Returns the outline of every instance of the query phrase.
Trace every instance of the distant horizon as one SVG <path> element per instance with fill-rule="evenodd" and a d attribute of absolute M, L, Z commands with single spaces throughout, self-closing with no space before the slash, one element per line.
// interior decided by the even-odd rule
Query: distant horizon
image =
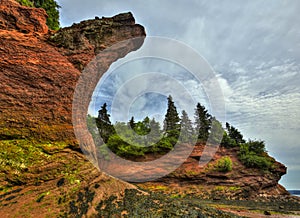
<path fill-rule="evenodd" d="M 300 197 L 300 190 L 287 190 L 291 195 L 295 196 Z"/>

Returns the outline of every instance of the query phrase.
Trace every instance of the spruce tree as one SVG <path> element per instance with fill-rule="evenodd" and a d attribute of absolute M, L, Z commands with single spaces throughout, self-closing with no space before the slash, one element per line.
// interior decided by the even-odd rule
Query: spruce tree
<path fill-rule="evenodd" d="M 182 113 L 180 125 L 181 125 L 181 130 L 180 141 L 186 143 L 192 142 L 195 138 L 195 135 L 193 126 L 192 122 L 189 118 L 187 113 L 184 109 L 182 112 Z"/>
<path fill-rule="evenodd" d="M 209 140 L 208 142 L 214 145 L 222 144 L 222 142 L 224 135 L 225 132 L 223 128 L 221 123 L 214 117 L 212 117 L 211 120 L 211 126 Z"/>
<path fill-rule="evenodd" d="M 207 141 L 207 140 L 209 136 L 209 132 L 211 128 L 211 116 L 205 108 L 205 107 L 198 103 L 195 110 L 195 122 L 196 128 L 198 131 L 198 139 L 203 142 Z"/>
<path fill-rule="evenodd" d="M 147 135 L 151 131 L 150 128 L 150 119 L 151 118 L 147 117 L 142 121 L 137 122 L 134 126 L 134 131 L 139 135 L 143 136 Z"/>
<path fill-rule="evenodd" d="M 180 131 L 180 120 L 176 107 L 174 103 L 171 94 L 168 98 L 168 105 L 167 112 L 165 116 L 164 125 L 165 134 L 169 137 L 173 137 L 177 139 L 179 135 Z"/>
<path fill-rule="evenodd" d="M 151 130 L 150 125 L 150 119 L 147 115 L 147 118 L 146 116 L 142 122 L 143 126 L 143 130 L 144 134 L 145 135 L 149 134 Z"/>
<path fill-rule="evenodd" d="M 150 122 L 150 130 L 151 128 L 150 136 L 151 137 L 150 140 L 153 144 L 154 143 L 158 142 L 161 137 L 161 134 L 160 123 L 155 120 L 155 118 L 152 118 Z"/>
<path fill-rule="evenodd" d="M 128 123 L 132 130 L 136 129 L 135 128 L 136 123 L 135 122 L 134 117 L 132 116 L 129 122 L 130 123 Z"/>
<path fill-rule="evenodd" d="M 112 125 L 109 117 L 110 117 L 107 110 L 107 105 L 108 104 L 104 103 L 100 110 L 98 112 L 98 116 L 96 119 L 96 124 L 98 128 L 99 132 L 100 135 L 105 143 L 107 143 L 110 136 L 114 134 L 115 132 L 113 125 Z"/>
<path fill-rule="evenodd" d="M 246 142 L 245 141 L 243 138 L 243 135 L 241 134 L 239 130 L 232 126 L 227 122 L 226 123 L 226 127 L 229 138 L 235 141 L 236 145 L 238 145 Z"/>

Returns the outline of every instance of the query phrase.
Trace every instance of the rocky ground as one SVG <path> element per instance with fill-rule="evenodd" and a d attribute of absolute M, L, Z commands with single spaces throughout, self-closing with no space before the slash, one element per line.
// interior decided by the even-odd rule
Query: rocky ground
<path fill-rule="evenodd" d="M 239 216 L 246 217 L 251 217 L 255 218 L 260 217 L 300 217 L 300 198 L 292 196 L 272 197 L 264 198 L 262 197 L 255 200 L 234 200 L 214 199 L 210 199 L 199 197 L 201 195 L 193 194 L 180 194 L 180 192 L 166 193 L 163 187 L 158 187 L 154 193 L 159 193 L 165 196 L 168 196 L 172 199 L 176 199 L 182 202 L 192 205 L 201 205 L 208 208 L 213 208 L 225 212 L 229 212 Z"/>

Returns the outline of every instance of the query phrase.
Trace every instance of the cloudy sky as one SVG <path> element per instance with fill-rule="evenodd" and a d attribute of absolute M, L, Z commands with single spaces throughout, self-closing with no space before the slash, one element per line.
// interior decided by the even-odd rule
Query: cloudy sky
<path fill-rule="evenodd" d="M 85 19 L 104 16 L 108 17 L 123 12 L 131 11 L 138 22 L 146 28 L 147 36 L 159 36 L 179 40 L 195 50 L 206 59 L 215 72 L 216 77 L 224 95 L 226 110 L 226 120 L 241 131 L 246 138 L 261 139 L 266 142 L 269 153 L 288 167 L 288 174 L 282 178 L 281 183 L 289 189 L 300 189 L 300 146 L 298 137 L 300 133 L 300 18 L 300 0 L 189 0 L 185 1 L 173 0 L 158 0 L 146 1 L 132 0 L 128 1 L 120 0 L 57 0 L 61 6 L 61 25 L 67 26 Z M 193 80 L 193 76 L 175 64 L 162 61 L 158 64 L 151 60 L 141 60 L 137 63 L 133 62 L 113 71 L 102 80 L 98 93 L 108 99 L 115 95 L 125 81 L 132 77 L 139 76 L 127 69 L 135 69 L 139 67 L 140 71 L 167 73 L 173 70 L 175 80 L 185 87 L 190 88 L 194 99 L 201 100 L 210 108 L 206 93 L 202 86 Z M 140 117 L 148 109 L 154 115 L 161 114 L 163 110 L 160 106 L 164 98 L 162 93 L 143 94 L 132 102 L 132 107 L 141 112 Z M 120 71 L 127 72 L 126 76 L 119 76 Z M 148 66 L 157 66 L 149 70 Z M 169 78 L 167 82 L 173 82 Z M 152 101 L 147 103 L 146 99 Z M 102 87 L 103 92 L 99 93 Z"/>

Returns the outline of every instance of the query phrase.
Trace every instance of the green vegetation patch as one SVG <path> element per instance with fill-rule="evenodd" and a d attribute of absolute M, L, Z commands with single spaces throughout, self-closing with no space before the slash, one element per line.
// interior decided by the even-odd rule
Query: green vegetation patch
<path fill-rule="evenodd" d="M 8 186 L 13 185 L 20 185 L 26 183 L 33 176 L 28 176 L 32 173 L 36 173 L 37 167 L 42 166 L 57 159 L 56 153 L 57 153 L 69 145 L 63 142 L 39 142 L 35 140 L 25 139 L 18 139 L 14 140 L 0 140 L 0 144 L 1 148 L 0 153 L 0 173 L 1 177 L 8 181 Z M 49 180 L 52 176 L 61 174 L 61 171 L 56 172 L 57 169 L 52 169 L 55 171 L 44 174 L 40 177 L 36 177 L 37 182 L 44 180 Z M 6 187 L 1 187 L 1 191 L 5 191 Z M 75 183 L 76 179 L 73 179 Z"/>
<path fill-rule="evenodd" d="M 273 158 L 269 157 L 265 151 L 265 147 L 264 142 L 260 141 L 248 141 L 250 142 L 241 145 L 240 148 L 239 154 L 239 158 L 244 165 L 249 168 L 256 168 L 264 170 L 269 170 L 272 168 L 273 164 L 275 161 Z"/>
<path fill-rule="evenodd" d="M 36 144 L 32 141 L 19 139 L 21 140 L 2 140 L 0 141 L 0 145 L 2 149 L 0 151 L 0 171 L 7 171 L 9 170 L 22 171 L 22 170 L 43 162 L 45 158 L 49 158 L 47 157 L 50 156 L 43 152 L 43 150 L 40 146 L 36 146 Z"/>
<path fill-rule="evenodd" d="M 17 0 L 21 5 L 29 7 L 34 7 L 34 5 L 32 1 L 28 0 Z"/>
<path fill-rule="evenodd" d="M 216 167 L 217 171 L 224 172 L 228 172 L 232 171 L 232 161 L 230 157 L 226 156 L 221 158 L 217 161 Z"/>

